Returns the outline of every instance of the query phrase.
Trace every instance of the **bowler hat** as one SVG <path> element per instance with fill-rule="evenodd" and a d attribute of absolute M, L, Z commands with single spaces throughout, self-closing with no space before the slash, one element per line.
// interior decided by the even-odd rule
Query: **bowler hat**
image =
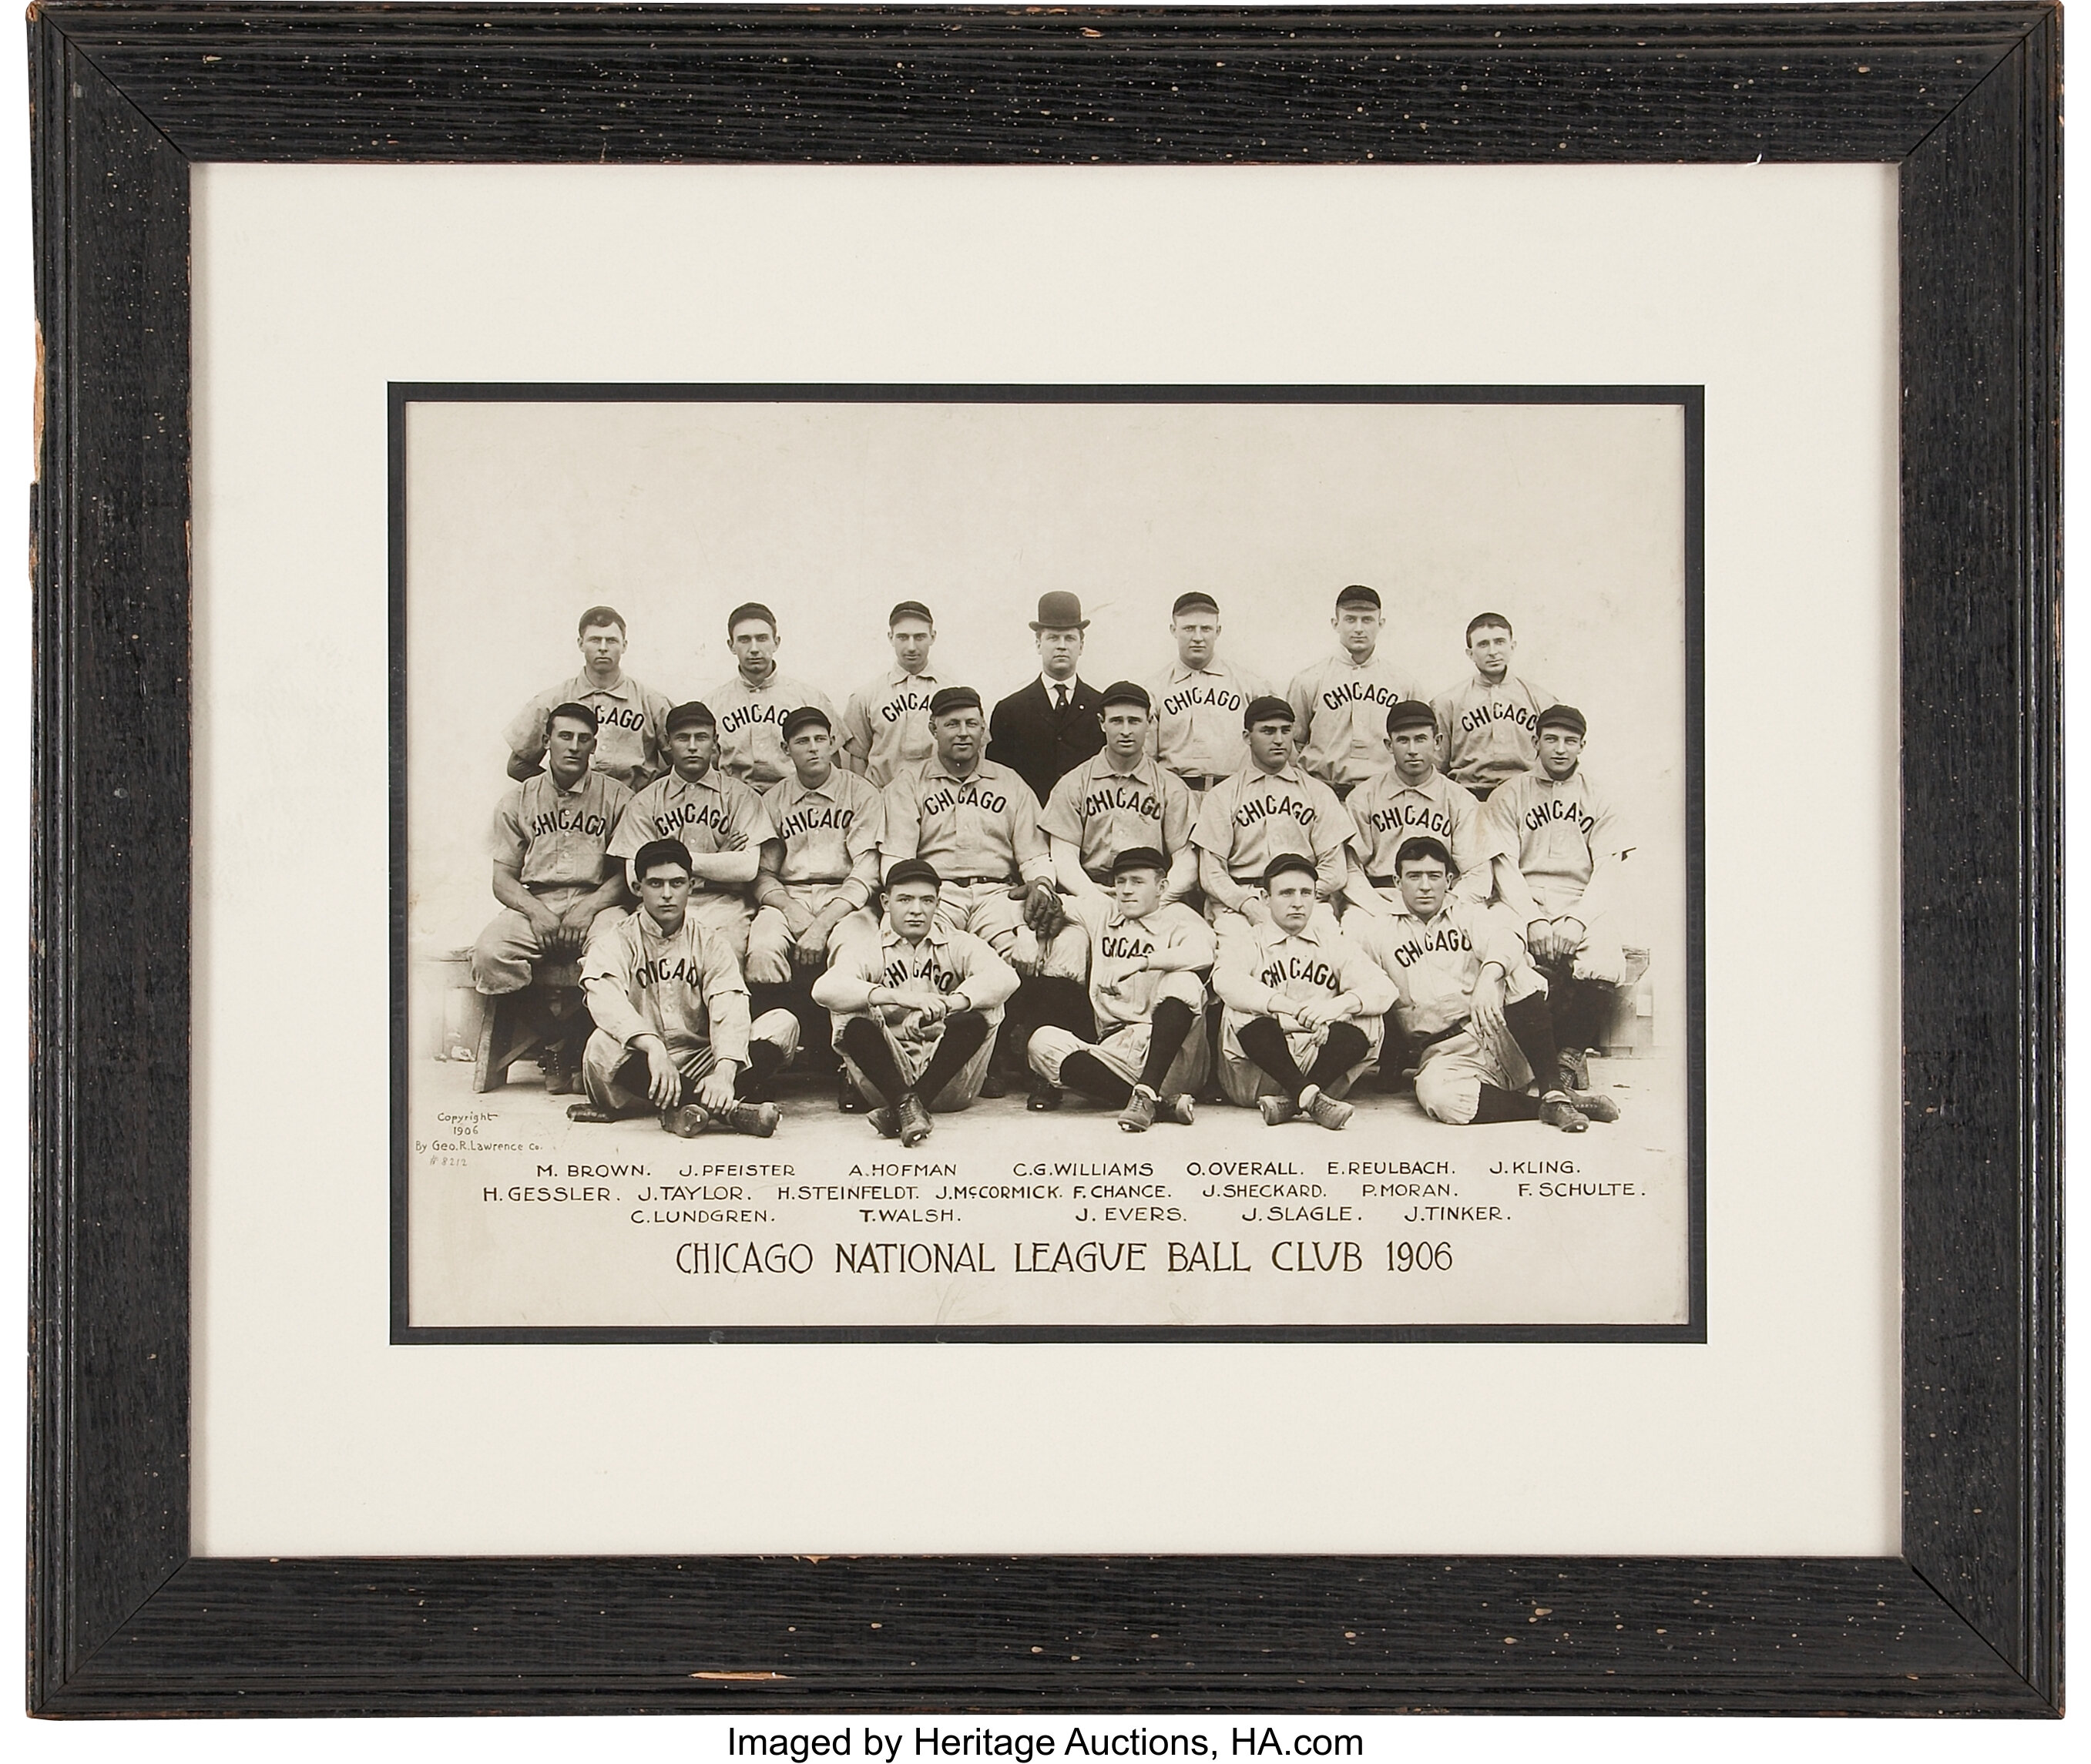
<path fill-rule="evenodd" d="M 1041 596 L 1038 604 L 1037 617 L 1029 626 L 1033 630 L 1051 630 L 1088 629 L 1089 622 L 1083 617 L 1079 596 L 1066 591 L 1052 591 Z"/>

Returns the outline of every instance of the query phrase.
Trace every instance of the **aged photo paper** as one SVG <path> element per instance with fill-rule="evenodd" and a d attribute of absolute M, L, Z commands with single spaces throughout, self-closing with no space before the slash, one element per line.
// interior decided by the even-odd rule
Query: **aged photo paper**
<path fill-rule="evenodd" d="M 394 1096 L 394 1335 L 398 1340 L 1275 1338 L 1704 1340 L 1703 1138 L 1698 1081 L 1701 409 L 1696 388 L 393 386 L 392 411 Z"/>

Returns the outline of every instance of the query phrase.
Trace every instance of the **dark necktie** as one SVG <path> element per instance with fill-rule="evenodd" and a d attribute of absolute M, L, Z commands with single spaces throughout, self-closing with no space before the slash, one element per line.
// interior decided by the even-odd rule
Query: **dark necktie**
<path fill-rule="evenodd" d="M 1064 713 L 1068 703 L 1068 689 L 1063 683 L 1054 686 L 1056 712 Z"/>

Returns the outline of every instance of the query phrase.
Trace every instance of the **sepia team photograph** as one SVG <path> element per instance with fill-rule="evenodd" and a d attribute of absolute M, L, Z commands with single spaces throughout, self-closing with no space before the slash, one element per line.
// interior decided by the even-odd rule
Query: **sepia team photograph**
<path fill-rule="evenodd" d="M 1700 404 L 1688 389 L 557 388 L 394 387 L 394 1338 L 402 1340 L 1703 1339 L 1705 1212 L 1698 1002 Z"/>

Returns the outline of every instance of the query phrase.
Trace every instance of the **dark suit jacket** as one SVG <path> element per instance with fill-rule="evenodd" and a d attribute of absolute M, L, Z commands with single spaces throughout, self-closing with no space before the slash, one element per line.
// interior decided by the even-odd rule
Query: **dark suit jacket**
<path fill-rule="evenodd" d="M 1024 688 L 996 703 L 990 718 L 987 759 L 1011 767 L 1024 778 L 1043 806 L 1060 777 L 1101 751 L 1103 741 L 1100 720 L 1102 707 L 1100 693 L 1078 678 L 1071 682 L 1069 704 L 1065 712 L 1056 712 L 1042 681 L 1035 678 Z"/>

